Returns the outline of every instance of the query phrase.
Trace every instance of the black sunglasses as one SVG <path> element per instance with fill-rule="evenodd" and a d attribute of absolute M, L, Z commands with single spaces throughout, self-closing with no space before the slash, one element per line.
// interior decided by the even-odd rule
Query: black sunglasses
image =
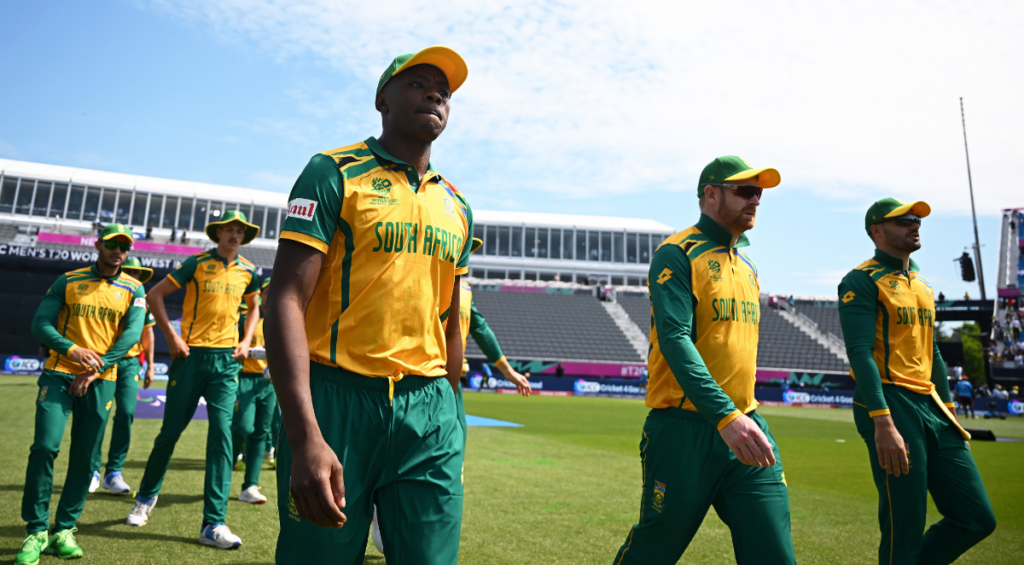
<path fill-rule="evenodd" d="M 131 243 L 117 240 L 109 239 L 110 240 L 105 240 L 104 245 L 108 250 L 120 249 L 123 252 L 127 253 L 131 249 L 132 245 Z"/>
<path fill-rule="evenodd" d="M 711 185 L 732 190 L 733 194 L 748 200 L 756 196 L 761 199 L 763 191 L 762 187 L 755 185 L 740 185 L 720 183 Z"/>
<path fill-rule="evenodd" d="M 909 227 L 913 225 L 921 226 L 922 222 L 922 218 L 918 216 L 910 214 L 891 218 L 888 218 L 876 223 L 893 222 L 900 227 Z"/>

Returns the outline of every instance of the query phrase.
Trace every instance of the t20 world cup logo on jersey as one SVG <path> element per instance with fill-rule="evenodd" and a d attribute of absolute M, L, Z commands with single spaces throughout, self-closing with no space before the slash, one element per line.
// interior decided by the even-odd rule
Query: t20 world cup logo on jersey
<path fill-rule="evenodd" d="M 721 267 L 719 262 L 714 260 L 709 260 L 708 263 L 709 276 L 710 280 L 716 282 L 721 280 Z"/>

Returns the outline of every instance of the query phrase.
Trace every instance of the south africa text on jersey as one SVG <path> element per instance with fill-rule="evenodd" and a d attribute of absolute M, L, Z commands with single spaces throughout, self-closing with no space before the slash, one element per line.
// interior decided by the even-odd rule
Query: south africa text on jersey
<path fill-rule="evenodd" d="M 117 323 L 119 323 L 123 315 L 122 311 L 106 307 L 100 307 L 90 304 L 76 304 L 68 304 L 71 316 L 76 317 L 90 319 L 95 319 Z"/>
<path fill-rule="evenodd" d="M 377 222 L 374 231 L 378 244 L 370 251 L 389 253 L 420 253 L 428 255 L 434 255 L 449 262 L 456 262 L 463 249 L 464 239 L 458 235 L 438 227 L 427 225 L 421 230 L 418 224 L 407 222 Z M 422 233 L 422 250 L 417 246 Z"/>

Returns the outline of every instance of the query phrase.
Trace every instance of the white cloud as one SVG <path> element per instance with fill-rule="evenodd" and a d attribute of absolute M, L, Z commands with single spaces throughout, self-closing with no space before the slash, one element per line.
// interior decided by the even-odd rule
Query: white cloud
<path fill-rule="evenodd" d="M 393 56 L 437 43 L 456 48 L 470 64 L 469 81 L 455 96 L 450 129 L 434 154 L 471 195 L 477 190 L 534 190 L 571 198 L 692 190 L 702 166 L 716 155 L 739 153 L 754 163 L 779 167 L 786 187 L 799 187 L 819 197 L 841 200 L 841 207 L 859 207 L 882 195 L 927 199 L 938 211 L 969 212 L 958 97 L 965 97 L 976 196 L 981 214 L 1024 203 L 1018 188 L 1002 179 L 1022 164 L 1016 132 L 1024 128 L 1024 85 L 1018 61 L 1024 50 L 1024 5 L 1019 2 L 779 2 L 679 3 L 571 1 L 556 4 L 531 0 L 506 3 L 461 1 L 444 4 L 413 2 L 350 3 L 322 0 L 302 2 L 223 0 L 154 1 L 156 9 L 204 26 L 231 44 L 256 46 L 282 62 L 311 57 L 335 72 L 344 89 L 332 94 L 320 84 L 297 85 L 289 92 L 306 125 L 268 117 L 251 127 L 297 137 L 338 132 L 346 144 L 380 128 L 370 104 L 379 73 Z"/>

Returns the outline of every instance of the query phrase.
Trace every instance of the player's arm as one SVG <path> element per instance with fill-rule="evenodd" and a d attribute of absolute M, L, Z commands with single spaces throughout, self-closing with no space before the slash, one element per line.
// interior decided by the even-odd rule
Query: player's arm
<path fill-rule="evenodd" d="M 872 354 L 876 338 L 876 322 L 878 314 L 878 287 L 866 272 L 855 270 L 845 276 L 838 288 L 840 320 L 852 372 L 857 384 L 858 393 L 874 422 L 876 448 L 880 466 L 889 473 L 898 476 L 909 472 L 909 464 L 903 439 L 896 428 L 882 392 L 881 376 Z"/>
<path fill-rule="evenodd" d="M 249 349 L 257 327 L 260 318 L 258 314 L 259 310 L 258 305 L 258 284 L 256 284 L 256 277 L 253 276 L 250 286 L 253 290 L 251 291 L 247 288 L 243 297 L 248 307 L 248 312 L 256 312 L 258 315 L 250 315 L 245 317 L 243 328 L 243 335 L 240 340 L 233 353 L 233 357 L 240 363 L 249 356 Z"/>
<path fill-rule="evenodd" d="M 98 353 L 77 346 L 58 332 L 53 323 L 60 311 L 65 306 L 66 280 L 66 275 L 61 275 L 49 289 L 38 307 L 31 324 L 31 333 L 50 349 L 67 356 L 84 367 L 100 367 L 103 363 Z"/>
<path fill-rule="evenodd" d="M 141 284 L 136 290 L 124 316 L 121 321 L 122 330 L 112 346 L 103 356 L 104 367 L 114 365 L 121 361 L 131 348 L 140 341 L 146 316 L 145 288 Z"/>
<path fill-rule="evenodd" d="M 345 492 L 342 467 L 335 453 L 322 436 L 313 407 L 309 382 L 310 358 L 305 319 L 307 307 L 315 289 L 322 264 L 337 227 L 343 192 L 341 175 L 333 159 L 324 155 L 317 155 L 312 158 L 293 187 L 288 201 L 300 198 L 315 202 L 313 217 L 288 216 L 284 223 L 275 262 L 274 298 L 267 307 L 264 325 L 267 358 L 272 380 L 282 412 L 282 420 L 293 455 L 289 490 L 300 516 L 321 527 L 338 528 L 343 526 L 347 518 L 341 509 L 345 507 Z"/>
<path fill-rule="evenodd" d="M 183 358 L 189 356 L 189 347 L 181 337 L 174 329 L 165 308 L 164 298 L 191 281 L 194 276 L 198 263 L 196 257 L 190 256 L 176 269 L 151 289 L 147 294 L 147 301 L 150 311 L 154 318 L 157 326 L 161 329 L 168 343 L 169 351 L 173 358 Z"/>
<path fill-rule="evenodd" d="M 695 300 L 691 285 L 691 269 L 689 261 L 678 246 L 666 245 L 658 249 L 652 259 L 650 274 L 651 301 L 660 350 L 680 386 L 702 416 L 718 429 L 723 439 L 742 464 L 770 467 L 776 463 L 771 445 L 758 426 L 748 417 L 742 414 L 710 374 L 693 341 Z"/>
<path fill-rule="evenodd" d="M 514 370 L 503 354 L 501 350 L 496 337 L 484 318 L 476 308 L 475 301 L 471 305 L 471 311 L 469 331 L 474 340 L 490 362 L 498 368 L 507 380 L 516 384 L 519 393 L 528 397 L 532 392 L 527 378 Z"/>
<path fill-rule="evenodd" d="M 458 315 L 461 299 L 460 281 L 461 276 L 456 275 L 454 282 L 448 314 L 451 323 L 445 324 L 446 355 L 446 378 L 457 395 L 464 357 L 462 346 L 461 324 L 458 323 Z"/>
<path fill-rule="evenodd" d="M 155 349 L 155 334 L 153 328 L 155 324 L 155 319 L 153 323 L 146 325 L 143 329 L 141 340 L 142 347 L 148 360 L 143 384 L 143 388 L 148 389 L 151 385 L 154 379 L 155 371 L 155 361 L 154 357 Z M 147 312 L 147 317 L 152 318 L 152 315 Z"/>
<path fill-rule="evenodd" d="M 935 387 L 937 394 L 945 405 L 952 410 L 954 406 L 949 384 L 947 368 L 938 346 L 938 343 L 933 332 L 933 364 L 931 376 L 931 380 Z"/>

